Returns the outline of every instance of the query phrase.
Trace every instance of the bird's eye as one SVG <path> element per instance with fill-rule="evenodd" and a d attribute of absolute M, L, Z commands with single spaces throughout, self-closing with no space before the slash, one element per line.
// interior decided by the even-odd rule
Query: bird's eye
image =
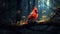
<path fill-rule="evenodd" d="M 37 12 L 37 10 L 34 11 Z"/>
<path fill-rule="evenodd" d="M 35 11 L 37 13 L 38 13 L 36 9 Z"/>

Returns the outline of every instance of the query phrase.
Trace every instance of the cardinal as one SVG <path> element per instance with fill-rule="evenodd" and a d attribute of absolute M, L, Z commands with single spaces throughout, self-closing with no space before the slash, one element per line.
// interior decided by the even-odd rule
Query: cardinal
<path fill-rule="evenodd" d="M 35 6 L 31 13 L 29 15 L 26 21 L 27 24 L 30 20 L 35 21 L 38 17 L 38 11 L 36 7 L 37 6 Z"/>

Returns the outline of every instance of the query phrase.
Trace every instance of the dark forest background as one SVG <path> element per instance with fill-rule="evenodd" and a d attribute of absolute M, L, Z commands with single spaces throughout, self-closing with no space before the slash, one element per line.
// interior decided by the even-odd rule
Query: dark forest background
<path fill-rule="evenodd" d="M 0 0 L 0 25 L 1 25 L 5 26 L 4 25 L 6 24 L 6 26 L 9 25 L 11 25 L 11 21 L 16 20 L 16 16 L 18 15 L 16 15 L 18 10 L 22 10 L 21 11 L 22 14 L 19 16 L 23 16 L 22 15 L 27 17 L 31 11 L 32 11 L 34 6 L 36 6 L 38 9 L 38 3 L 37 5 L 38 0 Z M 20 33 L 25 34 L 52 34 L 57 33 L 55 34 L 60 34 L 59 27 L 60 29 L 60 26 L 46 25 L 36 25 L 38 26 L 33 26 L 28 28 L 28 29 L 24 28 L 20 29 L 18 29 L 12 30 L 14 29 L 10 30 L 12 28 L 6 29 L 8 27 L 3 27 L 1 26 L 0 26 L 1 28 L 0 29 L 0 33 L 3 34 L 10 34 L 8 33 L 12 34 L 11 33 L 15 34 L 19 33 L 18 34 Z M 51 10 L 55 11 L 53 7 L 57 7 L 55 8 L 59 9 L 55 16 L 52 18 L 52 21 L 57 23 L 60 22 L 60 8 L 56 8 L 59 7 L 60 7 L 60 0 L 50 0 L 51 2 L 51 6 L 50 10 Z M 33 30 L 31 29 L 29 29 L 29 28 L 33 28 Z M 43 9 L 42 7 L 41 11 Z M 38 31 L 36 31 L 37 28 Z M 30 3 L 31 1 L 31 5 Z M 41 31 L 39 31 L 40 29 Z M 52 8 L 53 8 L 53 9 L 52 10 Z M 41 13 L 40 12 L 40 14 L 41 14 Z M 40 16 L 39 15 L 39 17 L 40 17 Z M 38 17 L 38 19 L 39 19 L 39 18 Z M 34 29 L 35 29 L 35 30 L 34 31 Z M 42 30 L 43 30 L 44 31 L 42 31 Z"/>

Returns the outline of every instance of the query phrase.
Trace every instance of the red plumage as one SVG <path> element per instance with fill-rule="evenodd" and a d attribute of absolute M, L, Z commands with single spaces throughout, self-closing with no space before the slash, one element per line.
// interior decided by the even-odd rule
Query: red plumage
<path fill-rule="evenodd" d="M 38 17 L 38 11 L 36 7 L 36 5 L 28 17 L 26 21 L 28 23 L 29 20 L 31 20 L 35 21 Z"/>

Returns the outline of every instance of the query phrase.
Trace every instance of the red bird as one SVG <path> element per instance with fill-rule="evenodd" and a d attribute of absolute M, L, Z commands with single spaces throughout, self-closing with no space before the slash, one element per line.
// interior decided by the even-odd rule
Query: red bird
<path fill-rule="evenodd" d="M 27 22 L 31 20 L 35 21 L 38 17 L 38 11 L 36 7 L 36 5 L 28 17 L 26 21 L 26 23 L 29 23 Z"/>

